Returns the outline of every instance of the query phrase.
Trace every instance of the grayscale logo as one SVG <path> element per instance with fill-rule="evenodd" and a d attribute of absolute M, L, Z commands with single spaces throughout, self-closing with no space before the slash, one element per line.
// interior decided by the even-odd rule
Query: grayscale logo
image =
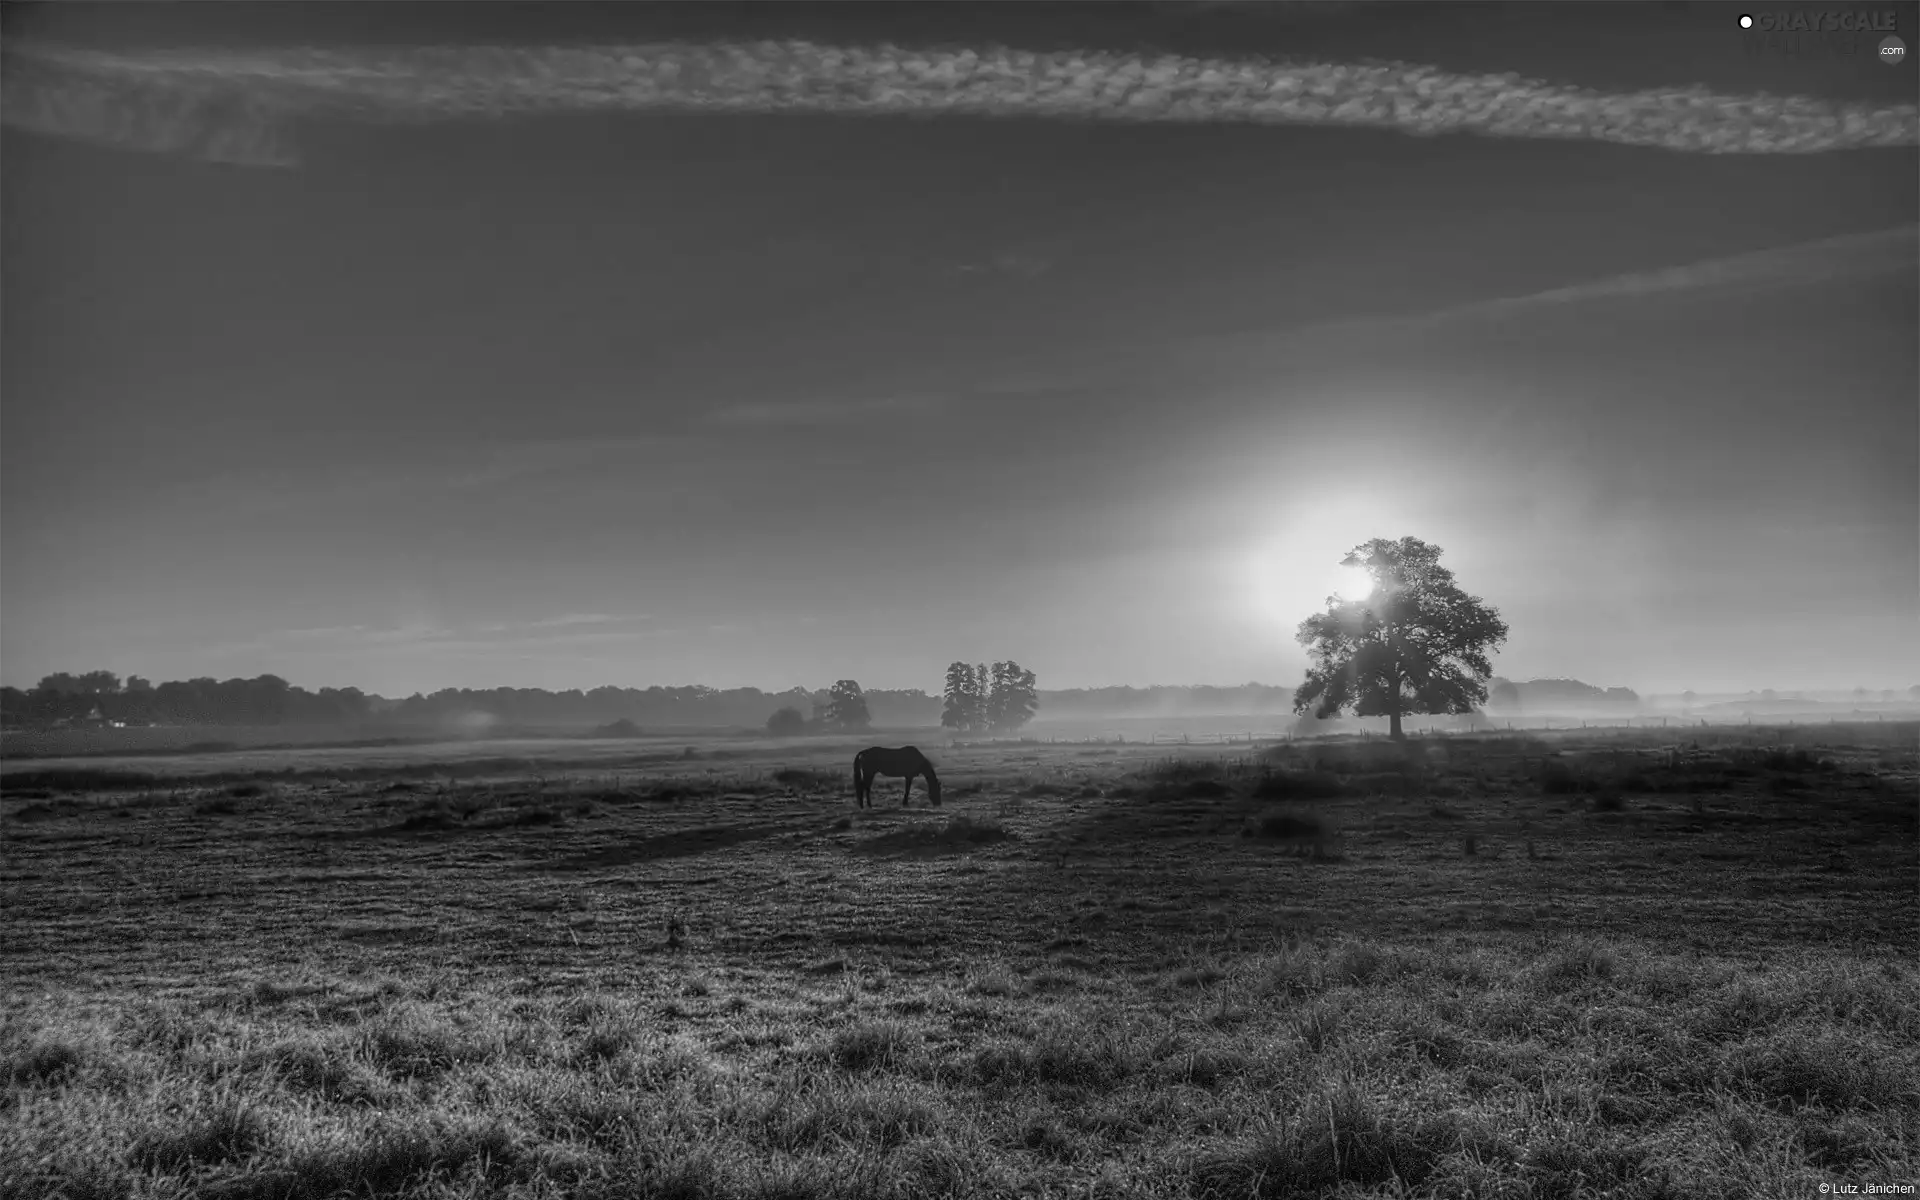
<path fill-rule="evenodd" d="M 1860 11 L 1832 8 L 1738 14 L 1737 21 L 1744 49 L 1749 56 L 1777 58 L 1790 61 L 1875 58 L 1892 66 L 1904 60 L 1905 44 L 1897 34 L 1899 13 L 1892 11 Z"/>

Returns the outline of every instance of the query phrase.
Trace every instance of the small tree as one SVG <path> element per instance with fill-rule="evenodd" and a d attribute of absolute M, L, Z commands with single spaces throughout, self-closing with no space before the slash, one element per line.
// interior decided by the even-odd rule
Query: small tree
<path fill-rule="evenodd" d="M 766 724 L 769 734 L 781 737 L 799 736 L 806 731 L 807 724 L 805 716 L 796 708 L 789 706 L 780 709 L 770 716 Z"/>
<path fill-rule="evenodd" d="M 1388 715 L 1392 738 L 1403 738 L 1403 714 L 1465 714 L 1486 702 L 1491 666 L 1486 652 L 1505 642 L 1507 627 L 1493 607 L 1459 589 L 1451 572 L 1437 563 L 1442 550 L 1410 536 L 1399 540 L 1375 539 L 1355 548 L 1343 561 L 1343 566 L 1365 566 L 1374 584 L 1364 599 L 1336 602 L 1301 623 L 1297 639 L 1309 649 L 1313 664 L 1294 698 L 1295 712 L 1315 711 L 1323 719 L 1350 708 L 1358 716 Z"/>
<path fill-rule="evenodd" d="M 1016 662 L 1010 660 L 993 664 L 992 682 L 986 705 L 987 724 L 996 733 L 1013 732 L 1025 726 L 1032 718 L 1038 706 L 1034 674 L 1024 669 Z"/>
<path fill-rule="evenodd" d="M 957 661 L 949 665 L 946 675 L 944 693 L 944 705 L 941 720 L 942 726 L 969 733 L 980 731 L 984 717 L 984 705 L 976 687 L 973 669 L 965 662 Z"/>
<path fill-rule="evenodd" d="M 843 679 L 836 682 L 830 691 L 825 719 L 829 724 L 844 730 L 863 730 L 869 727 L 871 719 L 861 687 L 855 680 Z"/>

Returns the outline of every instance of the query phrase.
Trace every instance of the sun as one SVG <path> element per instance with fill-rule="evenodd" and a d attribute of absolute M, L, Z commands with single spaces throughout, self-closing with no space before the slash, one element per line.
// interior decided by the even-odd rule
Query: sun
<path fill-rule="evenodd" d="M 1335 596 L 1344 601 L 1357 601 L 1366 599 L 1373 591 L 1373 580 L 1370 574 L 1364 567 L 1354 566 L 1341 566 L 1336 569 L 1333 579 L 1332 591 Z"/>

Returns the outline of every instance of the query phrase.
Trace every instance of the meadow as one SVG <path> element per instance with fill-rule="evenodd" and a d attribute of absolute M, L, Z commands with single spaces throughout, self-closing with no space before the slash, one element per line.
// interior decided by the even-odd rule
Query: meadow
<path fill-rule="evenodd" d="M 1817 1195 L 1821 1186 L 1920 1184 L 1920 725 L 1889 722 L 1815 727 L 1307 741 L 1252 747 L 1007 743 L 938 749 L 944 806 L 880 780 L 873 810 L 853 807 L 849 743 L 749 740 L 358 748 L 7 764 L 0 776 L 5 926 L 0 932 L 0 1196 L 305 1197 L 1515 1196 Z"/>

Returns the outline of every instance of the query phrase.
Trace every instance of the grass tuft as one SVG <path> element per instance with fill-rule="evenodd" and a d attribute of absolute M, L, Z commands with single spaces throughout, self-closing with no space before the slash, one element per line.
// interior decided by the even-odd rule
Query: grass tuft
<path fill-rule="evenodd" d="M 144 1170 L 170 1172 L 194 1165 L 236 1162 L 259 1153 L 266 1147 L 271 1130 L 261 1111 L 242 1100 L 230 1098 L 217 1102 L 209 1108 L 154 1127 L 139 1135 L 130 1151 L 133 1163 Z"/>
<path fill-rule="evenodd" d="M 91 1057 L 89 1049 L 76 1042 L 56 1039 L 34 1042 L 13 1052 L 5 1059 L 5 1081 L 10 1086 L 27 1086 L 57 1084 L 71 1077 L 89 1064 Z"/>
<path fill-rule="evenodd" d="M 826 1049 L 826 1056 L 833 1065 L 847 1071 L 862 1072 L 894 1066 L 904 1055 L 914 1039 L 909 1029 L 899 1022 L 887 1020 L 862 1022 L 836 1032 Z"/>

